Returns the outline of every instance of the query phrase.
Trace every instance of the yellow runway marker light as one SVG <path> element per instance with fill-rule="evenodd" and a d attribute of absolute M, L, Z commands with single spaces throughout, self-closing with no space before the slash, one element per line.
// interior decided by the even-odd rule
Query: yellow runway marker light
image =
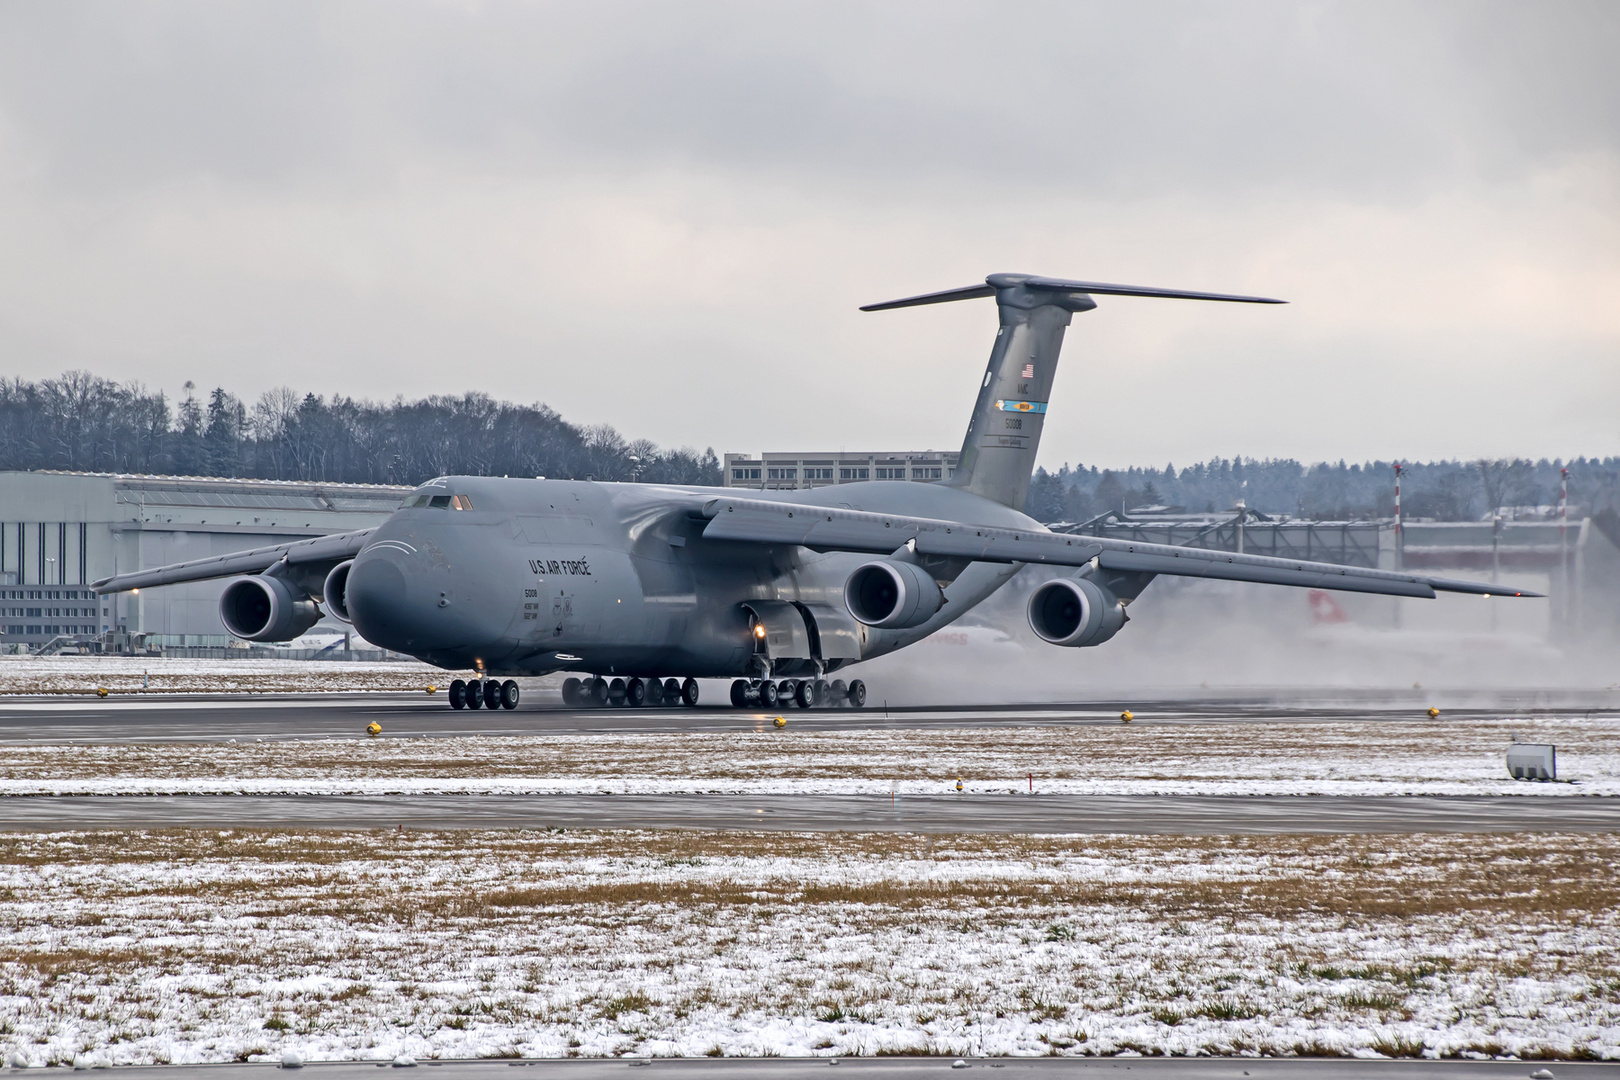
<path fill-rule="evenodd" d="M 956 781 L 956 790 L 961 793 L 964 789 L 964 785 L 963 780 L 959 777 Z"/>
<path fill-rule="evenodd" d="M 433 695 L 436 691 L 437 687 L 431 684 L 426 687 L 426 693 L 429 695 Z"/>
<path fill-rule="evenodd" d="M 368 735 L 375 737 L 381 733 L 382 729 L 379 723 L 372 721 L 365 729 Z"/>
<path fill-rule="evenodd" d="M 778 728 L 785 728 L 787 722 L 784 716 L 776 716 L 773 721 L 773 725 Z"/>
<path fill-rule="evenodd" d="M 1129 723 L 1134 719 L 1134 715 L 1131 711 L 1127 710 L 1120 713 L 1120 720 L 1124 723 Z"/>
<path fill-rule="evenodd" d="M 102 698 L 106 698 L 109 692 L 105 687 L 97 688 L 97 695 Z"/>
<path fill-rule="evenodd" d="M 1439 717 L 1439 710 L 1435 707 L 1430 707 L 1427 711 L 1427 715 L 1432 719 Z"/>

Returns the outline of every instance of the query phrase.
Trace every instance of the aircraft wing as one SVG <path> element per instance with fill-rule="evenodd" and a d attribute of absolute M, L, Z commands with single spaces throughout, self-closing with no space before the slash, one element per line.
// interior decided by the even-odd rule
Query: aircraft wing
<path fill-rule="evenodd" d="M 1508 586 L 1346 566 L 1167 545 L 1137 543 L 1108 538 L 966 524 L 959 522 L 767 501 L 714 499 L 704 505 L 704 538 L 773 544 L 794 544 L 818 550 L 889 554 L 911 541 L 918 553 L 982 561 L 1040 563 L 1078 567 L 1094 561 L 1103 569 L 1430 598 L 1443 591 L 1480 595 L 1533 596 L 1542 595 Z"/>
<path fill-rule="evenodd" d="M 122 574 L 93 582 L 91 587 L 99 594 L 126 591 L 132 589 L 259 573 L 285 558 L 290 565 L 328 562 L 334 564 L 358 554 L 375 529 L 365 529 L 352 532 L 329 535 Z"/>

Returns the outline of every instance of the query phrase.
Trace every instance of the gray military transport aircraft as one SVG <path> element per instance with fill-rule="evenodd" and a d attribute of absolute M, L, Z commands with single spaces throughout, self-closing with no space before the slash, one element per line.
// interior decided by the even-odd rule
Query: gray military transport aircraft
<path fill-rule="evenodd" d="M 375 644 L 478 677 L 449 684 L 452 708 L 516 707 L 519 677 L 571 671 L 563 695 L 570 705 L 696 705 L 699 677 L 731 678 L 734 707 L 863 705 L 864 682 L 827 678 L 869 659 L 909 646 L 964 615 L 1030 563 L 1067 568 L 1030 591 L 1026 611 L 1033 632 L 1055 647 L 1102 645 L 1124 627 L 1128 605 L 1160 574 L 1428 598 L 1440 591 L 1507 596 L 1540 595 L 1509 587 L 1411 574 L 1051 532 L 1020 511 L 1028 488 L 1066 326 L 1099 295 L 1275 304 L 1278 300 L 996 273 L 982 284 L 866 306 L 865 312 L 994 296 L 1001 321 L 953 477 L 933 483 L 867 481 L 809 490 L 768 491 L 452 475 L 427 481 L 381 526 L 120 575 L 93 584 L 100 593 L 230 576 L 218 609 L 228 632 L 250 641 L 285 641 L 303 634 L 327 610 Z"/>

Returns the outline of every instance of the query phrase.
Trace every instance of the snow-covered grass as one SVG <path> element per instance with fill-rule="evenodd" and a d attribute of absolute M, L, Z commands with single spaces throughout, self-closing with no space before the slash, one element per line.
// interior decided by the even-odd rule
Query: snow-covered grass
<path fill-rule="evenodd" d="M 185 658 L 90 656 L 41 657 L 0 656 L 0 694 L 92 694 L 101 688 L 119 694 L 146 690 L 153 693 L 256 693 L 346 691 L 422 691 L 428 684 L 447 685 L 453 674 L 415 661 L 321 661 L 269 659 L 218 660 Z"/>
<path fill-rule="evenodd" d="M 117 1063 L 222 1061 L 299 1050 L 312 1059 L 529 1055 L 1273 1053 L 1620 1058 L 1620 838 L 1609 836 L 1412 836 L 1148 838 L 635 832 L 337 832 L 173 831 L 0 836 L 0 1048 L 19 1048 L 39 1064 L 97 1055 Z"/>
<path fill-rule="evenodd" d="M 1553 796 L 1620 794 L 1620 719 L 1614 716 L 1431 720 L 1152 723 L 943 729 L 799 730 L 777 730 L 758 718 L 738 716 L 736 731 L 494 737 L 368 738 L 219 743 L 0 745 L 0 794 L 309 793 L 315 794 L 464 793 L 742 793 L 912 794 L 948 791 L 961 776 L 968 791 L 1028 791 L 1032 773 L 1035 793 L 1130 794 L 1503 794 Z M 1536 784 L 1509 779 L 1503 755 L 1513 738 L 1557 744 L 1560 776 L 1579 783 Z"/>

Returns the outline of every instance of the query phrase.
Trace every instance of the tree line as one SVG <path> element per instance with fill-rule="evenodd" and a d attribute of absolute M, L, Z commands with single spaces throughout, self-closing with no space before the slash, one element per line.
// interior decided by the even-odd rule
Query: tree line
<path fill-rule="evenodd" d="M 628 440 L 609 425 L 572 425 L 544 404 L 520 405 L 473 393 L 381 402 L 280 388 L 263 393 L 251 406 L 220 386 L 199 397 L 189 382 L 183 399 L 172 404 L 163 393 L 77 371 L 37 381 L 0 378 L 0 469 L 143 473 L 412 485 L 445 474 L 501 475 L 719 485 L 722 471 L 714 450 L 662 449 L 647 440 Z M 1394 512 L 1391 462 L 1302 464 L 1292 459 L 1255 460 L 1236 457 L 1187 466 L 1112 470 L 1066 465 L 1055 471 L 1037 470 L 1024 508 L 1040 521 L 1084 521 L 1104 513 L 1158 505 L 1212 513 L 1230 510 L 1239 502 L 1264 513 L 1328 521 L 1388 517 Z M 1404 464 L 1403 509 L 1407 517 L 1466 521 L 1497 513 L 1518 517 L 1547 512 L 1557 501 L 1560 467 L 1570 468 L 1570 503 L 1586 512 L 1620 509 L 1620 458 L 1580 458 L 1571 461 L 1499 459 Z"/>
<path fill-rule="evenodd" d="M 75 371 L 39 381 L 0 378 L 0 469 L 167 474 L 412 485 L 445 474 L 540 476 L 711 485 L 720 483 L 720 464 L 713 450 L 663 449 L 646 440 L 628 440 L 609 425 L 571 425 L 545 404 L 520 405 L 472 392 L 382 403 L 337 395 L 328 397 L 281 388 L 265 392 L 250 406 L 222 387 L 198 397 L 189 381 L 184 399 L 172 404 L 165 394 Z"/>
<path fill-rule="evenodd" d="M 1218 458 L 1183 468 L 1103 470 L 1078 466 L 1035 472 L 1025 510 L 1041 521 L 1085 521 L 1102 514 L 1152 506 L 1175 507 L 1195 512 L 1225 512 L 1241 504 L 1265 514 L 1319 520 L 1356 520 L 1392 517 L 1394 508 L 1393 462 L 1302 464 L 1294 459 L 1235 459 Z M 1532 518 L 1552 514 L 1558 500 L 1561 468 L 1568 467 L 1570 515 L 1620 509 L 1620 458 L 1580 458 L 1569 460 L 1490 459 L 1402 464 L 1402 510 L 1404 518 L 1458 521 L 1489 517 Z"/>

